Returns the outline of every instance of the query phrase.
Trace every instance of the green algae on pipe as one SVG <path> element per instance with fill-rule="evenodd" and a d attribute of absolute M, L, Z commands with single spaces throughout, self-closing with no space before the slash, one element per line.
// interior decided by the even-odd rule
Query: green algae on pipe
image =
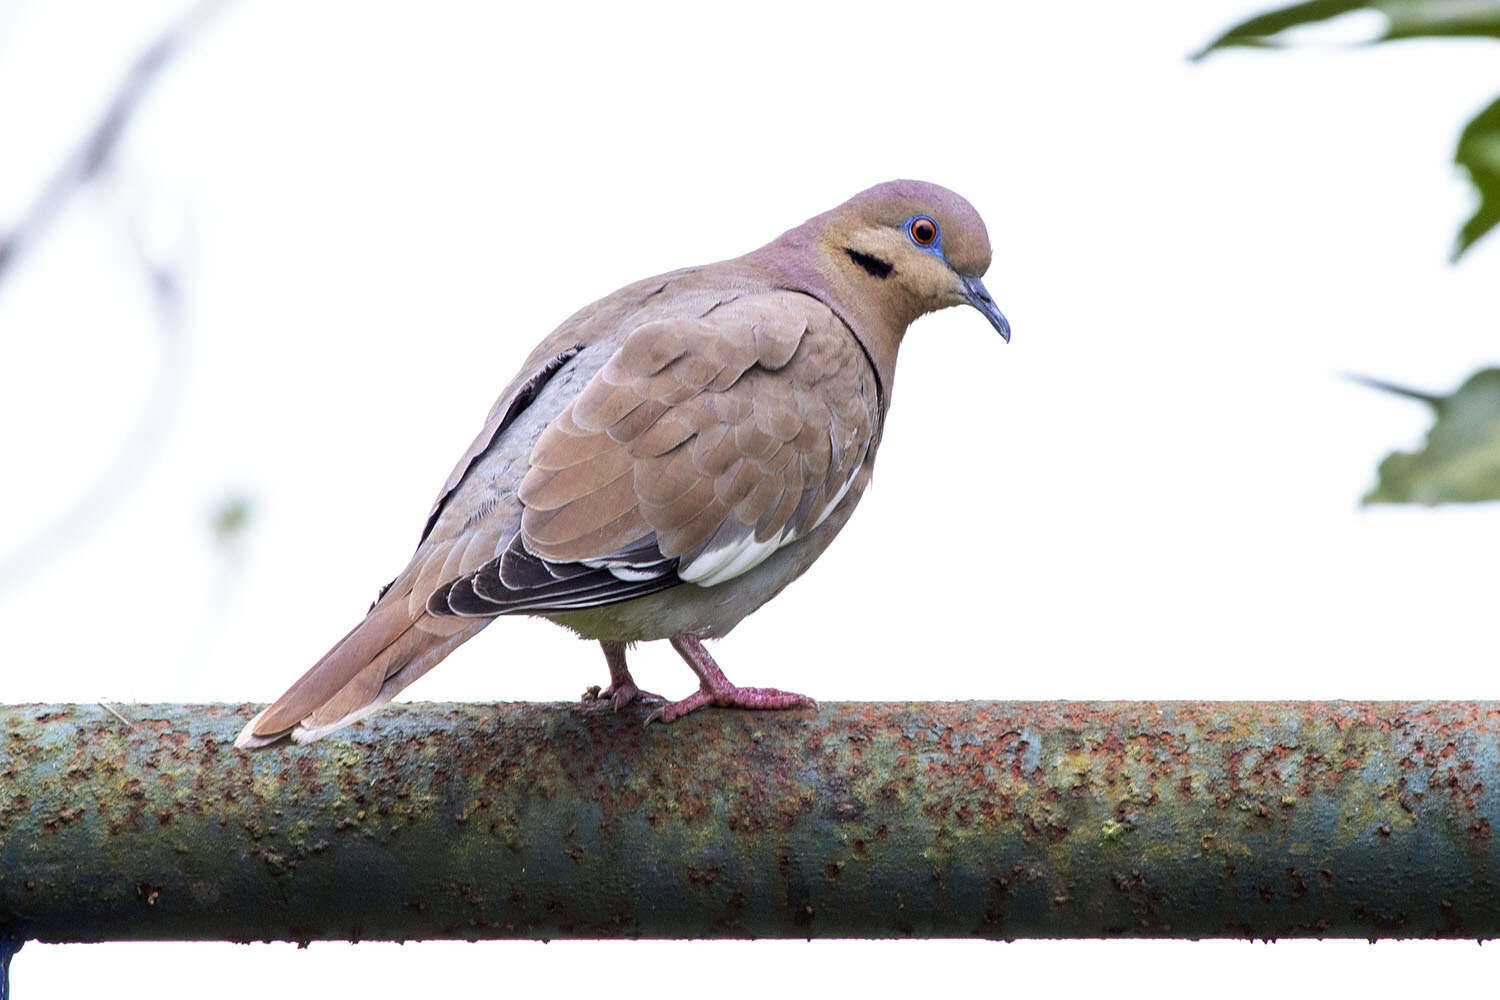
<path fill-rule="evenodd" d="M 591 705 L 400 704 L 317 745 L 242 754 L 230 745 L 250 706 L 92 705 L 0 706 L 0 932 L 42 941 L 630 937 L 1492 937 L 1500 935 L 1500 857 L 1492 831 L 1500 816 L 1500 703 L 992 703 L 829 704 L 816 711 L 773 713 L 704 711 L 668 726 L 641 726 L 642 714 Z"/>

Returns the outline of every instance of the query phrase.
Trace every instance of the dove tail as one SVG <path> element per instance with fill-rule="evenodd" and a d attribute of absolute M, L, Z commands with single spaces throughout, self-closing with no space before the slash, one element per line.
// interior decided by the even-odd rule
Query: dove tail
<path fill-rule="evenodd" d="M 359 625 L 346 635 L 275 702 L 252 719 L 235 739 L 236 748 L 251 750 L 268 746 L 288 737 L 295 743 L 310 743 L 379 709 L 400 691 L 445 658 L 449 652 L 486 625 L 490 619 L 437 619 L 423 612 L 411 614 L 407 594 L 386 594 Z"/>

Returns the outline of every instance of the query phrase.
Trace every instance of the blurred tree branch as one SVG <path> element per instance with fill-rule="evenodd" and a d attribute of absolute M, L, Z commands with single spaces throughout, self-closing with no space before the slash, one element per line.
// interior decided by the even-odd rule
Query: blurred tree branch
<path fill-rule="evenodd" d="M 0 239 L 0 287 L 4 282 L 22 253 L 39 239 L 76 192 L 98 177 L 110 161 L 121 137 L 139 106 L 167 65 L 209 18 L 226 4 L 228 0 L 201 0 L 178 19 L 139 56 L 123 78 L 98 121 L 52 175 L 16 225 Z"/>
<path fill-rule="evenodd" d="M 1410 453 L 1392 452 L 1380 463 L 1376 486 L 1365 495 L 1363 503 L 1415 503 L 1476 502 L 1500 499 L 1500 368 L 1476 372 L 1453 395 L 1440 396 L 1361 376 L 1354 378 L 1372 387 L 1424 402 L 1435 409 L 1435 421 L 1422 448 Z M 1227 30 L 1193 57 L 1197 60 L 1228 47 L 1279 47 L 1287 44 L 1286 32 L 1360 11 L 1383 15 L 1386 29 L 1369 44 L 1415 38 L 1500 38 L 1500 0 L 1309 0 L 1253 17 Z M 1500 223 L 1500 102 L 1497 98 L 1463 128 L 1454 153 L 1455 164 L 1467 174 L 1478 196 L 1474 214 L 1461 226 L 1450 257 L 1455 261 Z"/>
<path fill-rule="evenodd" d="M 0 590 L 23 580 L 29 569 L 53 556 L 75 540 L 113 504 L 117 504 L 144 472 L 149 457 L 162 441 L 181 394 L 180 377 L 185 349 L 180 300 L 180 277 L 176 264 L 153 256 L 137 226 L 129 224 L 127 234 L 150 293 L 162 339 L 161 356 L 142 411 L 117 454 L 106 465 L 94 482 L 32 537 L 0 559 Z M 26 251 L 37 243 L 78 191 L 105 176 L 122 137 L 142 103 L 169 63 L 229 0 L 200 0 L 177 19 L 143 51 L 125 74 L 99 118 L 51 176 L 15 226 L 0 238 L 0 289 Z"/>

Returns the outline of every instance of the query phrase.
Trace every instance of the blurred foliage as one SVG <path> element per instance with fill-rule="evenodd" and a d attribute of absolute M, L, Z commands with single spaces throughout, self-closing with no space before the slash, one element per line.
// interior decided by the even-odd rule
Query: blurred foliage
<path fill-rule="evenodd" d="M 214 510 L 211 519 L 211 528 L 215 540 L 221 544 L 230 543 L 240 536 L 248 526 L 254 509 L 249 499 L 243 496 L 231 496 L 222 501 Z"/>
<path fill-rule="evenodd" d="M 1256 16 L 1226 31 L 1196 55 L 1198 59 L 1227 46 L 1278 47 L 1286 44 L 1284 32 L 1354 12 L 1374 12 L 1385 16 L 1386 30 L 1372 42 L 1419 38 L 1500 38 L 1500 0 L 1311 0 Z M 1495 101 L 1470 122 L 1462 132 L 1455 154 L 1455 163 L 1467 173 L 1479 196 L 1475 213 L 1461 228 L 1452 251 L 1455 260 L 1500 222 L 1500 100 Z"/>
<path fill-rule="evenodd" d="M 1466 170 L 1480 195 L 1480 201 L 1475 213 L 1463 226 L 1456 241 L 1453 255 L 1455 259 L 1500 222 L 1500 99 L 1497 99 L 1469 123 L 1461 134 L 1455 158 L 1460 167 Z"/>
<path fill-rule="evenodd" d="M 1427 403 L 1434 408 L 1437 417 L 1422 449 L 1412 452 L 1393 452 L 1379 464 L 1377 485 L 1364 497 L 1363 503 L 1417 503 L 1431 506 L 1443 503 L 1484 501 L 1500 498 L 1500 368 L 1490 368 L 1472 375 L 1455 393 L 1445 397 L 1433 396 L 1395 385 L 1365 380 L 1375 387 Z"/>
<path fill-rule="evenodd" d="M 1366 384 L 1427 403 L 1436 410 L 1436 419 L 1421 450 L 1391 453 L 1379 465 L 1376 485 L 1363 499 L 1364 504 L 1477 502 L 1500 499 L 1500 369 L 1485 369 L 1472 376 L 1453 395 L 1441 397 L 1362 377 Z M 1383 15 L 1386 28 L 1371 44 L 1409 38 L 1500 38 L 1500 0 L 1310 0 L 1253 17 L 1227 30 L 1194 57 L 1200 59 L 1214 51 L 1234 46 L 1277 47 L 1287 44 L 1285 32 L 1359 11 Z M 1454 162 L 1468 175 L 1479 197 L 1475 214 L 1460 228 L 1451 257 L 1456 260 L 1500 222 L 1500 102 L 1498 98 L 1464 127 L 1457 145 Z"/>
<path fill-rule="evenodd" d="M 1273 47 L 1284 43 L 1275 36 L 1292 29 L 1361 11 L 1371 11 L 1384 15 L 1388 28 L 1375 42 L 1418 37 L 1500 37 L 1500 4 L 1490 0 L 1311 0 L 1253 17 L 1226 31 L 1199 53 L 1199 58 L 1216 49 L 1233 46 Z"/>

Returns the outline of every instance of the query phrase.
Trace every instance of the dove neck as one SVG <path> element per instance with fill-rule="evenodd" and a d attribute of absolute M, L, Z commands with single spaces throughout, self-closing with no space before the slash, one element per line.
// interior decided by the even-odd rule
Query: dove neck
<path fill-rule="evenodd" d="M 897 353 L 906 329 L 923 311 L 897 284 L 872 291 L 862 286 L 859 279 L 874 280 L 829 251 L 822 241 L 809 240 L 794 230 L 776 241 L 746 256 L 747 260 L 765 272 L 773 285 L 810 295 L 825 304 L 849 327 L 864 349 L 879 379 L 882 414 L 889 404 Z"/>

